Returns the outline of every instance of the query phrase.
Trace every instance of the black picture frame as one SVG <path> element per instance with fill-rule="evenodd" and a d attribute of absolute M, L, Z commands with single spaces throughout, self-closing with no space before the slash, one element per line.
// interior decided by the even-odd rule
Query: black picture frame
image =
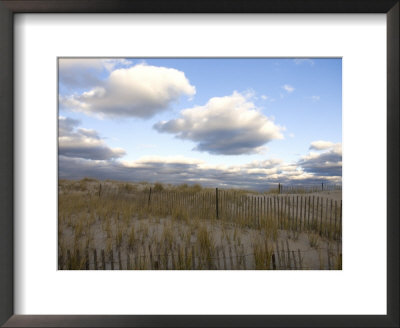
<path fill-rule="evenodd" d="M 212 327 L 230 326 L 235 327 L 357 327 L 399 327 L 399 158 L 400 143 L 399 122 L 399 0 L 210 0 L 196 1 L 174 0 L 94 0 L 90 1 L 64 0 L 0 0 L 0 174 L 0 323 L 6 327 L 142 327 L 158 326 L 195 327 L 201 326 Z M 14 315 L 13 278 L 14 274 L 13 267 L 14 164 L 13 75 L 13 18 L 15 13 L 385 13 L 387 17 L 387 315 L 294 315 L 290 316 L 272 315 L 241 316 L 207 315 L 162 315 L 158 316 L 124 315 L 111 316 L 93 315 Z"/>

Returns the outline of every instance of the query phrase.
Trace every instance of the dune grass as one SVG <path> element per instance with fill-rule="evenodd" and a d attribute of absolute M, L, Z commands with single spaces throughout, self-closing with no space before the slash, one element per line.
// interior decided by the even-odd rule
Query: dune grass
<path fill-rule="evenodd" d="M 84 254 L 89 250 L 104 249 L 107 258 L 113 257 L 115 262 L 118 254 L 123 253 L 126 259 L 130 256 L 130 267 L 145 269 L 157 267 L 187 270 L 192 268 L 201 269 L 223 267 L 222 257 L 228 258 L 226 267 L 243 268 L 248 261 L 247 268 L 270 269 L 273 250 L 272 245 L 278 240 L 283 231 L 288 231 L 287 237 L 294 241 L 298 240 L 300 232 L 307 234 L 310 247 L 316 250 L 325 240 L 340 242 L 341 230 L 337 213 L 335 213 L 336 220 L 325 216 L 321 224 L 319 219 L 322 214 L 317 213 L 311 223 L 297 220 L 293 204 L 273 194 L 270 196 L 244 190 L 221 190 L 219 194 L 219 212 L 217 218 L 215 190 L 204 188 L 199 185 L 186 185 L 173 186 L 160 183 L 134 183 L 111 181 L 103 181 L 87 178 L 77 181 L 59 180 L 59 216 L 58 227 L 59 255 L 67 259 L 67 250 L 70 250 L 70 267 L 81 269 L 86 266 Z M 341 257 L 336 256 L 332 265 L 336 269 L 341 268 Z M 236 250 L 235 259 L 230 262 L 229 253 L 231 249 Z M 255 235 L 252 243 L 250 235 Z M 77 258 L 77 250 L 81 256 Z M 303 213 L 304 219 L 308 213 Z M 244 246 L 247 250 L 245 255 Z"/>

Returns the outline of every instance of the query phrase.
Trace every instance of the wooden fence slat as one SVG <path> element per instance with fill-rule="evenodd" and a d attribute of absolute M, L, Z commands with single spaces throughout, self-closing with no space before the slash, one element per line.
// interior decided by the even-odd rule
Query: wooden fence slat
<path fill-rule="evenodd" d="M 246 257 L 244 251 L 244 246 L 242 243 L 241 247 L 242 257 L 243 267 L 245 271 L 246 269 Z"/>
<path fill-rule="evenodd" d="M 308 211 L 307 215 L 308 213 L 307 217 L 308 215 L 307 224 L 307 230 L 309 230 L 310 224 L 311 207 L 310 204 L 311 206 L 311 198 L 312 197 L 308 196 Z"/>
<path fill-rule="evenodd" d="M 302 231 L 303 219 L 302 217 L 303 213 L 303 196 L 301 196 L 300 201 L 300 219 L 299 230 Z"/>
<path fill-rule="evenodd" d="M 216 247 L 217 264 L 217 269 L 220 269 L 220 262 L 219 251 L 219 247 Z"/>
<path fill-rule="evenodd" d="M 70 250 L 67 250 L 67 269 L 70 270 L 72 269 L 71 257 Z"/>
<path fill-rule="evenodd" d="M 284 244 L 282 239 L 281 241 L 282 255 L 281 260 L 282 258 L 283 268 L 286 269 L 287 267 L 287 263 L 285 249 Z"/>
<path fill-rule="evenodd" d="M 122 266 L 121 253 L 119 249 L 118 252 L 118 260 L 119 264 L 118 262 L 119 268 L 117 269 L 122 270 Z"/>
<path fill-rule="evenodd" d="M 111 266 L 111 270 L 114 270 L 114 263 L 113 254 L 113 250 L 111 250 L 110 255 Z"/>
<path fill-rule="evenodd" d="M 295 253 L 292 249 L 292 254 L 294 266 L 294 269 L 297 270 L 297 266 Z"/>
<path fill-rule="evenodd" d="M 333 205 L 333 201 L 331 198 L 330 207 L 330 212 L 329 227 L 329 236 L 327 237 L 331 237 L 332 225 L 332 215 Z"/>
<path fill-rule="evenodd" d="M 104 249 L 101 250 L 102 264 L 102 270 L 106 270 L 105 258 L 105 254 Z"/>
<path fill-rule="evenodd" d="M 224 266 L 224 270 L 227 270 L 226 256 L 224 247 L 222 247 L 223 261 Z"/>
<path fill-rule="evenodd" d="M 334 236 L 336 240 L 337 238 L 337 202 L 335 199 L 335 209 L 334 214 L 335 212 L 334 223 Z"/>
<path fill-rule="evenodd" d="M 192 248 L 192 269 L 194 270 L 196 269 L 195 260 L 195 249 L 193 245 Z"/>
<path fill-rule="evenodd" d="M 85 253 L 85 269 L 88 270 L 89 270 L 89 253 L 88 248 L 86 248 Z"/>
<path fill-rule="evenodd" d="M 287 258 L 288 268 L 291 269 L 291 263 L 290 250 L 288 240 L 286 240 L 287 252 L 287 256 L 288 256 Z"/>
<path fill-rule="evenodd" d="M 300 249 L 298 249 L 298 253 L 299 265 L 300 270 L 302 270 L 303 269 L 302 260 Z"/>
<path fill-rule="evenodd" d="M 273 270 L 276 270 L 275 255 L 273 252 L 272 256 L 272 260 Z"/>
<path fill-rule="evenodd" d="M 93 250 L 94 266 L 94 270 L 98 270 L 97 257 L 97 250 L 95 249 Z"/>
<path fill-rule="evenodd" d="M 298 222 L 298 217 L 299 209 L 298 205 L 299 197 L 298 195 L 296 198 L 296 216 L 295 229 L 297 232 L 298 228 L 297 230 Z"/>
<path fill-rule="evenodd" d="M 231 246 L 229 246 L 229 257 L 231 266 L 231 270 L 234 270 L 234 266 L 233 262 L 232 253 Z"/>
<path fill-rule="evenodd" d="M 281 259 L 279 247 L 277 239 L 276 241 L 276 251 L 278 263 L 278 268 L 281 269 L 282 264 Z"/>

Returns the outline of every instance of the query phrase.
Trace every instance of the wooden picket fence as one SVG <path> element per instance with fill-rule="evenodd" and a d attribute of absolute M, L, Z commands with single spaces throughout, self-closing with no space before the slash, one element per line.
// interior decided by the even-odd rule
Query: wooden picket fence
<path fill-rule="evenodd" d="M 248 254 L 244 253 L 243 245 L 225 248 L 217 247 L 215 253 L 211 256 L 201 256 L 195 246 L 166 251 L 164 253 L 158 252 L 153 252 L 151 247 L 140 247 L 135 250 L 129 249 L 122 253 L 120 249 L 106 253 L 103 248 L 99 251 L 95 249 L 89 250 L 87 248 L 84 254 L 80 254 L 79 250 L 72 251 L 67 250 L 65 258 L 62 253 L 59 256 L 58 266 L 59 270 L 252 270 L 256 269 L 271 270 L 309 270 L 322 269 L 326 270 L 341 269 L 342 256 L 340 247 L 335 251 L 324 248 L 301 251 L 300 249 L 294 250 L 290 250 L 288 243 L 281 242 L 281 246 L 279 246 L 277 241 L 272 248 L 272 252 L 260 263 L 260 260 L 256 261 L 254 253 Z M 310 251 L 325 251 L 327 261 L 322 264 L 322 267 L 308 267 L 303 264 L 304 253 Z"/>
<path fill-rule="evenodd" d="M 301 232 L 315 232 L 330 239 L 341 240 L 342 230 L 342 201 L 330 199 L 326 196 L 278 194 L 252 194 L 228 190 L 221 190 L 217 188 L 213 191 L 208 190 L 199 192 L 175 191 L 166 190 L 155 192 L 150 188 L 146 190 L 133 192 L 129 194 L 107 191 L 104 187 L 97 197 L 112 197 L 119 198 L 124 197 L 140 211 L 144 211 L 146 214 L 158 217 L 165 217 L 173 215 L 185 215 L 189 217 L 196 217 L 202 219 L 217 219 L 239 224 L 258 229 L 264 227 L 272 222 L 276 223 L 279 229 Z"/>
<path fill-rule="evenodd" d="M 324 183 L 312 185 L 286 185 L 278 183 L 277 192 L 280 194 L 295 194 L 297 193 L 301 194 L 308 193 L 312 193 L 324 191 L 341 191 L 342 189 L 342 185 L 340 184 L 330 184 Z"/>

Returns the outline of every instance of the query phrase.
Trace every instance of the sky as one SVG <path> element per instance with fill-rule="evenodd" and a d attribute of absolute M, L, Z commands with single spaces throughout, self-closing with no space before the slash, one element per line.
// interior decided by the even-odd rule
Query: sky
<path fill-rule="evenodd" d="M 341 184 L 342 164 L 342 59 L 332 58 L 104 58 L 60 58 L 58 64 L 59 154 L 59 178 L 76 179 L 87 177 L 138 182 L 143 181 L 176 184 L 200 184 L 210 187 L 268 190 L 280 183 L 284 185 L 311 185 L 323 183 Z"/>

